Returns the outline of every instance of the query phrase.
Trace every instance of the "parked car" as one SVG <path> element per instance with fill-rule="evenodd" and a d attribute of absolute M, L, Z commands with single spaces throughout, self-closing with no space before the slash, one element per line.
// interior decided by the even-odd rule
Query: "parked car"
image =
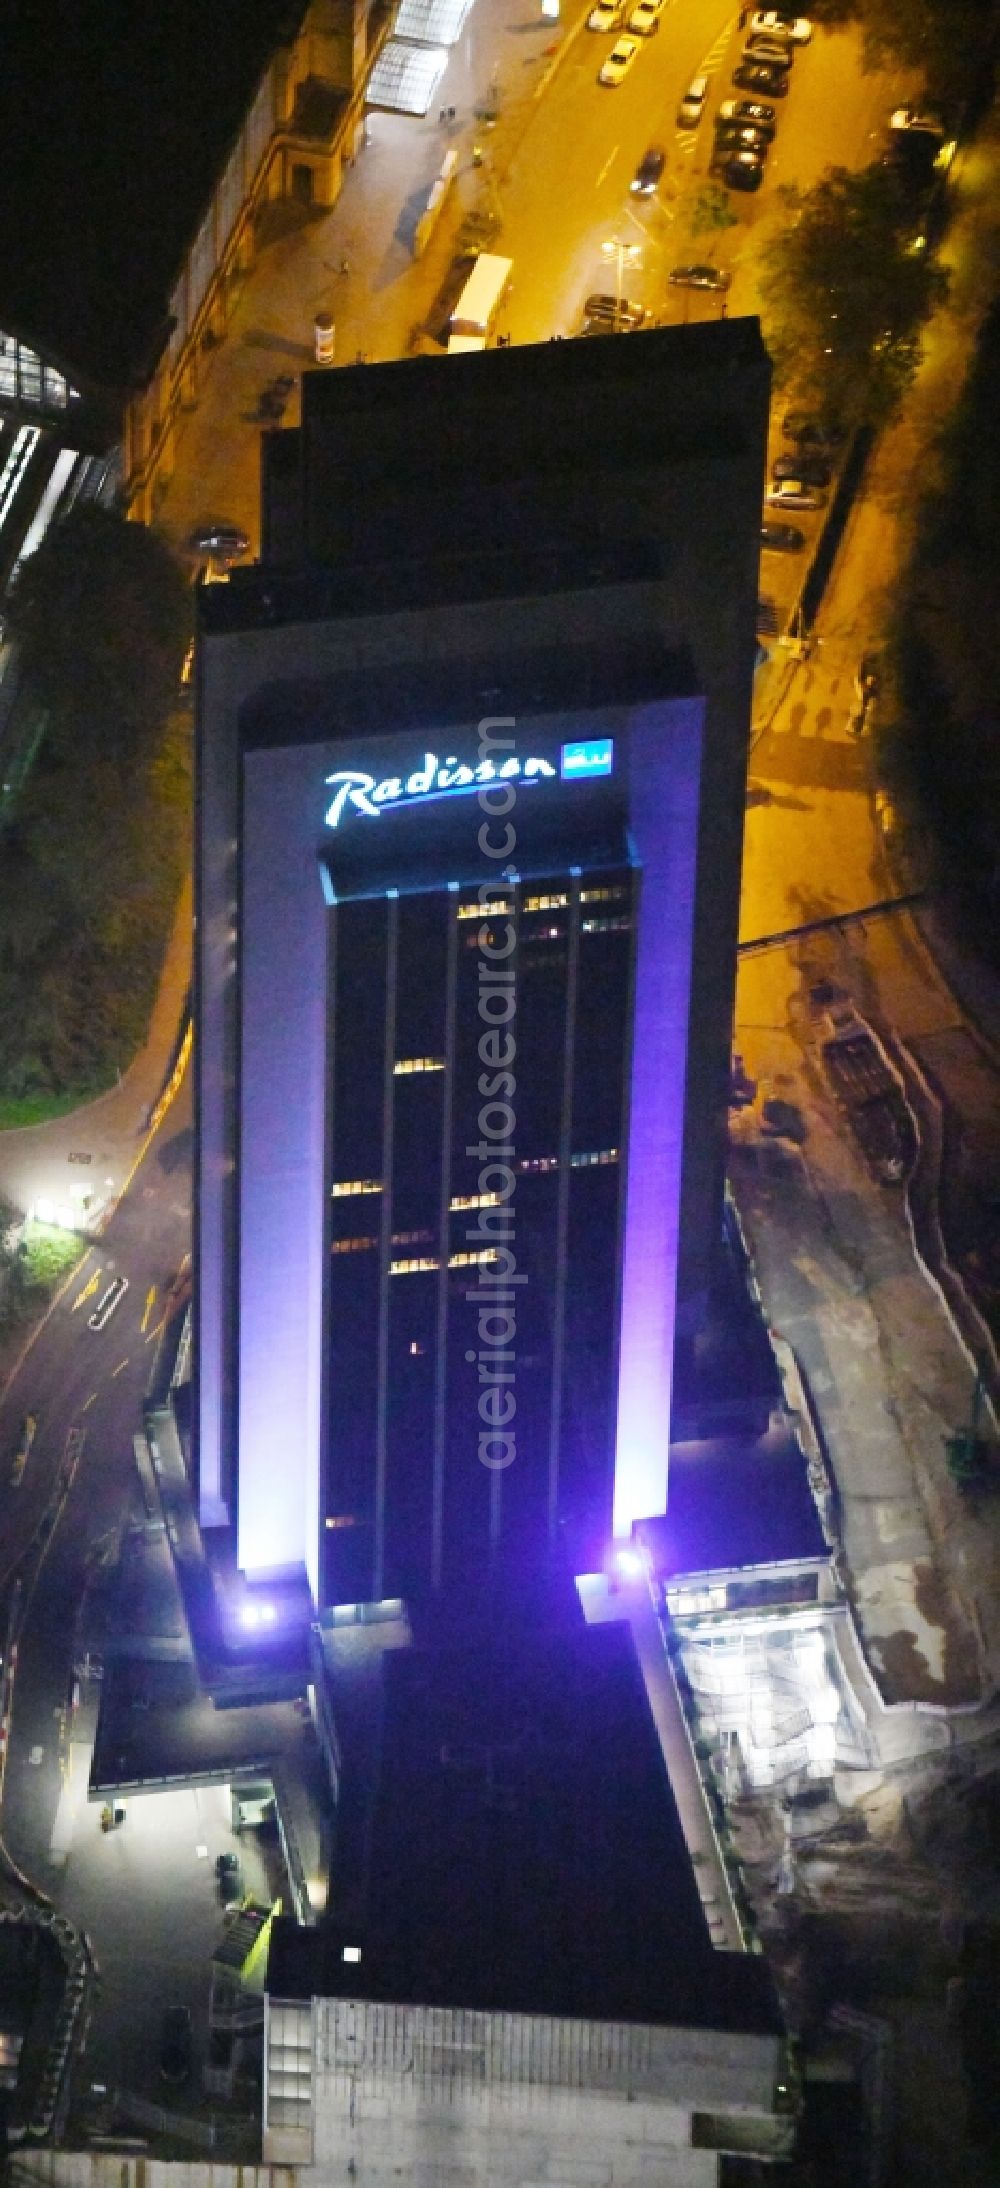
<path fill-rule="evenodd" d="M 882 156 L 882 164 L 894 174 L 908 195 L 912 197 L 928 193 L 936 177 L 949 163 L 943 156 L 943 133 L 938 125 L 928 125 L 922 118 L 906 125 L 897 126 L 894 119 L 891 123 L 886 148 Z"/>
<path fill-rule="evenodd" d="M 795 16 L 785 11 L 769 9 L 755 11 L 750 24 L 750 34 L 786 39 L 795 44 L 808 44 L 813 36 L 813 27 L 810 19 Z"/>
<path fill-rule="evenodd" d="M 595 32 L 610 32 L 618 29 L 623 18 L 624 12 L 625 0 L 596 0 L 588 19 L 588 27 Z"/>
<path fill-rule="evenodd" d="M 648 36 L 657 31 L 665 0 L 638 0 L 628 19 L 628 30 L 638 36 Z"/>
<path fill-rule="evenodd" d="M 911 106 L 902 106 L 892 111 L 889 124 L 890 130 L 894 132 L 916 131 L 934 135 L 940 143 L 945 137 L 944 123 L 936 113 Z"/>
<path fill-rule="evenodd" d="M 791 69 L 794 59 L 794 50 L 791 45 L 775 38 L 751 37 L 744 46 L 744 58 L 752 64 L 763 64 L 786 73 Z"/>
<path fill-rule="evenodd" d="M 232 561 L 247 555 L 250 551 L 250 542 L 247 534 L 234 524 L 220 521 L 207 523 L 191 532 L 189 543 L 191 550 L 198 555 L 209 556 L 220 562 Z"/>
<path fill-rule="evenodd" d="M 755 192 L 760 187 L 763 177 L 763 162 L 759 154 L 749 151 L 725 153 L 711 162 L 711 172 L 725 183 L 728 188 Z"/>
<path fill-rule="evenodd" d="M 655 192 L 666 163 L 666 155 L 663 149 L 654 146 L 647 149 L 638 167 L 630 185 L 630 193 L 642 196 L 650 196 Z"/>
<path fill-rule="evenodd" d="M 780 456 L 772 464 L 772 477 L 776 480 L 799 477 L 806 484 L 824 487 L 830 484 L 831 468 L 826 456 L 806 452 L 798 448 L 794 453 Z"/>
<path fill-rule="evenodd" d="M 159 2059 L 160 2078 L 173 2085 L 181 2085 L 189 2079 L 192 2064 L 193 2044 L 191 2014 L 184 2007 L 171 2007 L 164 2010 L 162 2017 Z"/>
<path fill-rule="evenodd" d="M 689 129 L 697 127 L 703 115 L 710 81 L 706 75 L 698 75 L 690 83 L 681 101 L 677 111 L 676 122 L 678 128 Z"/>
<path fill-rule="evenodd" d="M 642 327 L 647 315 L 643 308 L 624 297 L 618 299 L 612 294 L 594 293 L 585 300 L 584 317 L 589 321 L 606 321 L 630 329 Z"/>
<path fill-rule="evenodd" d="M 777 482 L 768 487 L 765 496 L 766 503 L 771 506 L 796 510 L 818 510 L 824 506 L 828 497 L 823 490 L 810 486 L 803 480 L 798 478 Z"/>
<path fill-rule="evenodd" d="M 667 279 L 670 284 L 706 291 L 719 292 L 729 289 L 732 277 L 730 272 L 707 264 L 694 264 L 672 268 Z"/>
<path fill-rule="evenodd" d="M 762 132 L 767 132 L 773 140 L 777 119 L 774 107 L 764 102 L 748 99 L 727 99 L 720 104 L 717 117 L 719 122 L 728 124 L 753 125 Z"/>
<path fill-rule="evenodd" d="M 763 63 L 744 59 L 733 72 L 731 80 L 737 88 L 750 92 L 763 94 L 767 100 L 787 97 L 788 87 L 787 73 Z"/>
<path fill-rule="evenodd" d="M 599 72 L 599 82 L 606 87 L 615 88 L 622 82 L 632 66 L 641 48 L 641 40 L 630 34 L 619 38 Z"/>
<path fill-rule="evenodd" d="M 735 153 L 749 150 L 755 152 L 761 160 L 765 159 L 771 142 L 771 135 L 753 125 L 724 124 L 717 125 L 715 143 L 716 156 L 722 152 Z"/>
<path fill-rule="evenodd" d="M 764 551 L 791 552 L 799 552 L 805 545 L 805 536 L 796 526 L 770 523 L 764 521 L 761 526 L 761 546 Z"/>

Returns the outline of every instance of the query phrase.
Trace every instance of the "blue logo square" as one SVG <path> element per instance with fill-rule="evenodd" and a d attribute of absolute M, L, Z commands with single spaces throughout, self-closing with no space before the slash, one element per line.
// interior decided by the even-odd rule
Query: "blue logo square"
<path fill-rule="evenodd" d="M 562 780 L 573 780 L 610 775 L 613 771 L 613 739 L 605 738 L 569 743 L 562 746 L 560 756 L 560 772 Z"/>

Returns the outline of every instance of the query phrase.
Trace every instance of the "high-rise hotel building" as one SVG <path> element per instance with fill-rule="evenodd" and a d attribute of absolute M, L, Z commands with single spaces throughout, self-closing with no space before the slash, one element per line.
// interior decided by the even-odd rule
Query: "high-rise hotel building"
<path fill-rule="evenodd" d="M 230 1527 L 247 1580 L 305 1569 L 316 1604 L 455 1601 L 564 1551 L 580 1570 L 599 1563 L 611 1538 L 666 1507 L 672 1364 L 678 1338 L 696 1327 L 719 1226 L 768 384 L 756 323 L 738 322 L 305 377 L 302 426 L 266 446 L 263 564 L 203 593 L 199 653 L 196 1460 L 202 1525 Z"/>

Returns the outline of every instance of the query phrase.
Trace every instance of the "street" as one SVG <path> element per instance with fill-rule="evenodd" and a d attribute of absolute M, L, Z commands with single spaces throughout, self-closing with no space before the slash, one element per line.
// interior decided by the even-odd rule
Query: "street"
<path fill-rule="evenodd" d="M 20 1487 L 11 1488 L 6 1463 L 0 1476 L 0 1536 L 5 1599 L 9 1600 L 11 1578 L 32 1544 L 72 1434 L 79 1430 L 82 1445 L 68 1495 L 44 1547 L 44 1561 L 23 1606 L 3 1800 L 3 1840 L 18 1865 L 44 1886 L 53 1820 L 61 1789 L 68 1703 L 77 1644 L 77 1617 L 95 1556 L 118 1539 L 136 1487 L 133 1441 L 151 1371 L 168 1288 L 190 1246 L 190 1101 L 187 1082 L 149 1146 L 101 1244 L 89 1249 L 0 1400 L 0 1451 L 14 1451 L 21 1419 L 29 1409 L 37 1415 L 37 1432 Z M 129 1289 L 103 1332 L 91 1332 L 86 1320 L 111 1273 L 128 1275 Z"/>
<path fill-rule="evenodd" d="M 424 120 L 372 111 L 366 141 L 332 211 L 315 215 L 279 207 L 233 308 L 225 341 L 206 359 L 198 405 L 185 422 L 176 464 L 156 524 L 179 550 L 206 513 L 222 513 L 259 537 L 259 394 L 268 376 L 313 365 L 313 314 L 323 308 L 335 319 L 337 365 L 398 359 L 418 348 L 445 358 L 433 336 L 435 304 L 447 282 L 462 221 L 472 211 L 500 219 L 493 246 L 513 260 L 513 286 L 497 327 L 516 343 L 575 333 L 587 293 L 614 292 L 616 267 L 601 251 L 614 237 L 641 246 L 642 263 L 627 269 L 623 290 L 667 324 L 720 315 L 721 298 L 667 286 L 673 264 L 706 259 L 732 271 L 730 316 L 757 311 L 756 271 L 761 244 L 788 215 L 780 191 L 790 183 L 807 189 L 831 162 L 861 167 L 871 156 L 893 103 L 909 89 L 899 72 L 861 74 L 859 32 L 819 30 L 798 56 L 759 193 L 729 193 L 732 227 L 693 233 L 694 206 L 708 179 L 716 106 L 735 91 L 729 79 L 743 47 L 734 10 L 725 4 L 669 7 L 622 87 L 608 91 L 596 82 L 610 40 L 585 28 L 586 9 L 575 10 L 559 36 L 512 0 L 479 0 Z M 411 255 L 415 221 L 447 149 L 458 151 L 457 182 L 424 258 Z M 768 556 L 763 586 L 783 620 L 801 585 L 805 556 Z M 690 78 L 705 67 L 713 80 L 706 112 L 697 131 L 677 131 L 676 108 Z M 659 143 L 667 153 L 666 169 L 654 201 L 631 199 L 628 185 L 647 146 Z M 496 81 L 499 120 L 489 129 L 476 117 Z M 808 514 L 794 518 L 810 539 L 818 519 Z M 441 106 L 455 105 L 455 123 L 440 123 Z M 294 394 L 284 422 L 296 422 Z"/>
<path fill-rule="evenodd" d="M 259 390 L 270 374 L 309 368 L 316 310 L 335 316 L 337 365 L 432 353 L 433 313 L 469 211 L 493 214 L 514 281 L 497 329 L 518 344 L 576 334 L 587 294 L 616 289 L 616 243 L 640 248 L 621 270 L 623 292 L 664 323 L 719 316 L 722 298 L 667 286 L 672 265 L 710 260 L 733 275 L 724 306 L 733 317 L 757 311 L 760 252 L 789 212 L 782 190 L 810 187 L 831 164 L 862 165 L 873 156 L 892 103 L 912 88 L 899 74 L 861 73 L 859 32 L 821 30 L 797 58 L 760 194 L 730 197 L 732 226 L 698 231 L 716 112 L 742 45 L 732 5 L 673 1 L 620 90 L 601 89 L 596 76 L 612 42 L 571 19 L 554 54 L 551 23 L 524 19 L 512 0 L 480 0 L 424 121 L 377 113 L 336 207 L 320 217 L 278 206 L 184 424 L 157 525 L 178 549 L 206 514 L 226 515 L 258 541 Z M 969 1029 L 909 910 L 744 952 L 739 969 L 735 1040 L 759 1100 L 737 1125 L 732 1176 L 768 1318 L 800 1358 L 838 1475 L 851 1598 L 866 1651 L 892 1701 L 970 1703 L 1000 1670 L 995 1519 L 963 1506 L 945 1470 L 944 1439 L 967 1407 L 970 1365 L 915 1257 L 901 1196 L 871 1182 L 822 1076 L 816 992 L 827 984 L 938 1067 L 953 1101 L 987 1135 L 997 1099 L 996 1057 Z M 190 900 L 185 898 L 148 1051 L 120 1090 L 56 1126 L 0 1140 L 0 1184 L 22 1205 L 66 1179 L 69 1158 L 87 1150 L 97 1192 L 120 1198 L 0 1397 L 0 1577 L 5 1617 L 24 1574 L 2 1798 L 2 1842 L 15 1867 L 89 1927 L 98 1904 L 118 1982 L 90 2063 L 114 2071 L 114 2014 L 129 2028 L 126 2072 L 148 2075 L 151 1983 L 205 2006 L 204 1936 L 216 1913 L 206 1847 L 224 1832 L 221 1795 L 200 1793 L 106 1841 L 83 1803 L 83 1740 L 73 1741 L 74 1670 L 83 1644 L 80 1613 L 98 1565 L 111 1561 L 137 1487 L 133 1448 L 169 1286 L 191 1244 L 191 1091 L 188 1077 L 146 1148 L 140 1126 L 162 1083 L 188 982 Z M 888 588 L 901 551 L 913 445 L 941 413 L 971 321 L 929 338 L 927 364 L 901 422 L 885 439 L 848 527 L 808 659 L 777 653 L 764 676 L 750 750 L 741 942 L 746 945 L 886 902 L 904 889 L 876 798 L 871 739 L 850 733 L 854 675 L 862 649 L 880 640 Z M 786 628 L 821 519 L 795 513 L 807 549 L 764 558 L 761 587 Z M 458 183 L 425 258 L 412 259 L 413 223 L 448 146 L 459 151 Z M 129 1956 L 129 1900 L 163 1859 L 148 1925 L 168 1939 L 161 1966 Z M 678 132 L 675 111 L 689 79 L 704 69 L 713 85 L 700 128 Z M 643 152 L 659 143 L 668 160 L 654 199 L 631 200 L 628 185 Z M 797 1113 L 804 1129 L 796 1146 L 762 1130 L 763 1103 L 773 1098 Z M 77 1804 L 81 1846 L 68 1884 L 61 1875 L 68 1785 Z M 118 1273 L 130 1286 L 103 1332 L 87 1328 L 98 1298 Z M 9 1478 L 28 1414 L 38 1423 L 19 1484 Z M 476 110 L 495 78 L 499 119 L 487 130 Z M 995 140 L 976 186 L 985 205 L 1000 154 Z M 457 107 L 454 126 L 438 120 L 439 101 Z M 781 443 L 779 398 L 772 423 L 773 454 Z M 59 1509 L 55 1487 L 74 1462 Z"/>

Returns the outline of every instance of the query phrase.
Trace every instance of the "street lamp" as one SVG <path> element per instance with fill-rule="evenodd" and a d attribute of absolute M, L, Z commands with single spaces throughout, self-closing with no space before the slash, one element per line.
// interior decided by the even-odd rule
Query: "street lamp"
<path fill-rule="evenodd" d="M 603 242 L 601 246 L 602 254 L 606 260 L 614 259 L 616 271 L 615 310 L 615 332 L 620 331 L 623 278 L 625 266 L 642 266 L 642 245 L 630 243 L 616 236 Z"/>

